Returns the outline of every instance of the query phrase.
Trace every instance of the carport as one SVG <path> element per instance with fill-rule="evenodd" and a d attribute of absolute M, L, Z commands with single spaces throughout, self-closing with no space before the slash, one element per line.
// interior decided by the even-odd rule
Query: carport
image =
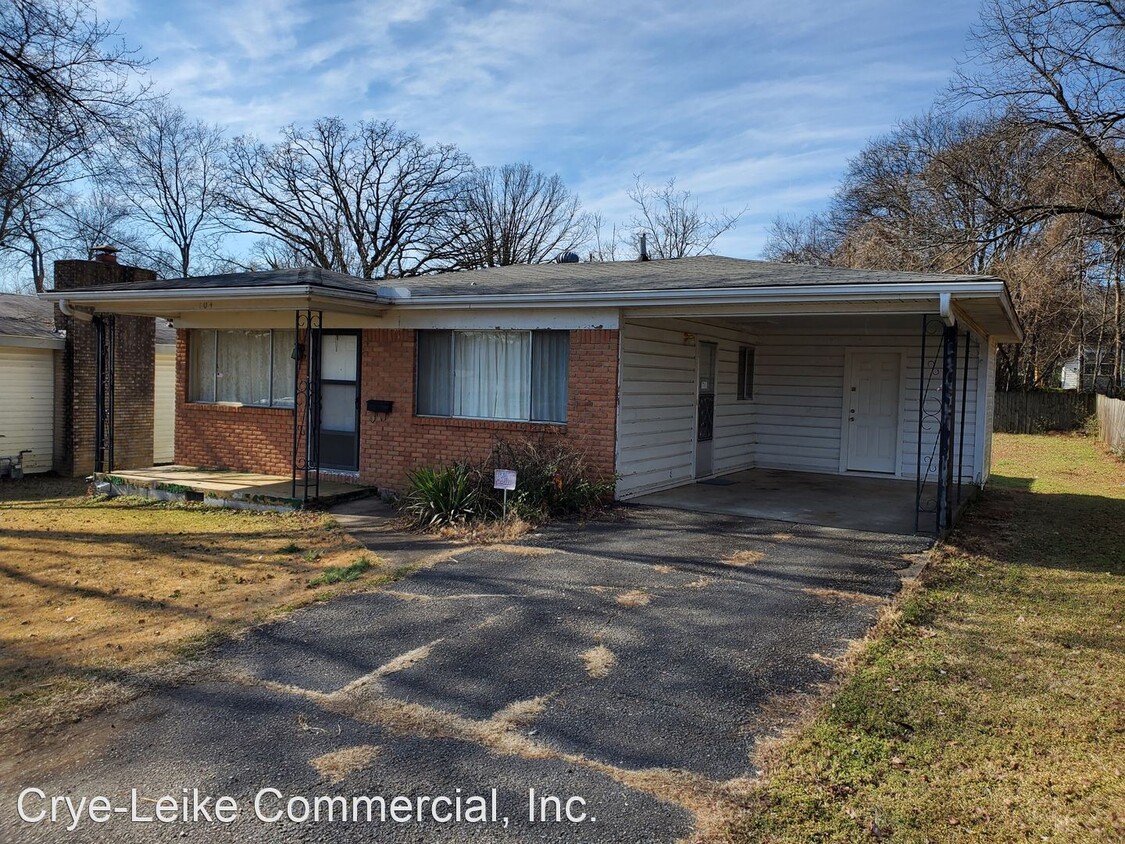
<path fill-rule="evenodd" d="M 755 468 L 631 499 L 634 504 L 740 517 L 806 524 L 835 528 L 903 535 L 915 533 L 915 480 L 834 475 Z M 924 491 L 931 496 L 936 494 L 936 487 L 932 485 Z"/>

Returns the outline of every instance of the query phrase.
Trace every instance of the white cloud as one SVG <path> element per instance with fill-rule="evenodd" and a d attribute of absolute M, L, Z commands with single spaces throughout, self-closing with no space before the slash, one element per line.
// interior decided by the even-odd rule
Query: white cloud
<path fill-rule="evenodd" d="M 220 7 L 201 3 L 134 7 L 126 35 L 157 57 L 152 78 L 190 111 L 203 118 L 269 137 L 283 124 L 333 113 L 347 119 L 388 118 L 434 142 L 454 142 L 483 163 L 525 160 L 564 177 L 592 208 L 618 220 L 629 211 L 625 191 L 636 172 L 655 182 L 674 175 L 708 207 L 752 210 L 723 248 L 743 250 L 760 241 L 762 227 L 777 211 L 806 211 L 826 201 L 847 159 L 871 135 L 885 130 L 897 119 L 924 109 L 947 79 L 975 12 L 976 0 L 954 0 L 947 4 L 900 3 L 893 0 L 788 0 L 610 2 L 511 0 L 233 0 Z M 131 0 L 98 0 L 102 6 L 126 9 Z"/>
<path fill-rule="evenodd" d="M 211 29 L 219 44 L 232 43 L 240 49 L 242 55 L 251 61 L 258 62 L 291 52 L 298 47 L 299 30 L 310 20 L 311 10 L 303 9 L 301 0 L 228 0 L 214 15 L 214 25 Z"/>

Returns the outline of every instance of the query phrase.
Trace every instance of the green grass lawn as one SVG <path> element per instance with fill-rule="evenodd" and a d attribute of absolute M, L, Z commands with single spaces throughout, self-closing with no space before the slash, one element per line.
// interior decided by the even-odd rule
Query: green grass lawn
<path fill-rule="evenodd" d="M 1082 436 L 1001 436 L 995 438 L 993 481 L 925 573 L 881 623 L 819 716 L 765 756 L 765 777 L 738 822 L 734 840 L 760 842 L 1125 841 L 1125 466 Z"/>

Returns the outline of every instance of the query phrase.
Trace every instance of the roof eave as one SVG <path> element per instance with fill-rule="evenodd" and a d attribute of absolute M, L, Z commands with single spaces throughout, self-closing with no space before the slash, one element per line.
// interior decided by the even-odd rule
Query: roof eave
<path fill-rule="evenodd" d="M 27 348 L 52 349 L 65 349 L 65 338 L 61 336 L 33 335 L 0 334 L 0 346 Z"/>
<path fill-rule="evenodd" d="M 525 308 L 531 306 L 570 308 L 595 304 L 603 306 L 634 307 L 653 305 L 697 304 L 701 302 L 712 304 L 766 303 L 824 301 L 867 301 L 936 296 L 941 292 L 951 292 L 957 295 L 977 293 L 995 295 L 1005 289 L 1002 280 L 986 280 L 951 282 L 943 285 L 932 283 L 866 283 L 707 288 L 684 288 L 673 290 L 619 291 L 590 291 L 546 293 L 476 293 L 449 295 L 432 295 L 416 294 L 410 298 L 393 300 L 396 308 L 427 309 L 460 307 Z"/>
<path fill-rule="evenodd" d="M 159 290 L 100 290 L 96 288 L 82 288 L 71 290 L 51 290 L 38 295 L 51 302 L 63 300 L 98 311 L 153 316 L 194 311 L 269 310 L 341 310 L 352 313 L 384 313 L 391 301 L 385 297 L 367 292 L 328 289 L 314 285 L 285 285 L 268 287 L 182 288 Z"/>

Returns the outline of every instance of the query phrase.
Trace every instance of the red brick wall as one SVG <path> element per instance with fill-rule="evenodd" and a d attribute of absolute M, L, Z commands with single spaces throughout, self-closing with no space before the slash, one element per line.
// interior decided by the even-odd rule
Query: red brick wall
<path fill-rule="evenodd" d="M 568 392 L 568 421 L 566 425 L 414 417 L 415 331 L 376 329 L 363 331 L 361 356 L 360 475 L 362 481 L 389 490 L 401 489 L 411 468 L 462 459 L 484 459 L 498 436 L 511 439 L 542 434 L 553 440 L 564 440 L 584 453 L 590 466 L 606 477 L 614 473 L 617 390 L 618 331 L 613 330 L 580 330 L 571 332 Z M 194 404 L 186 402 L 187 332 L 178 334 L 177 372 L 176 462 L 182 464 L 282 474 L 290 473 L 292 454 L 292 410 Z M 370 413 L 365 408 L 367 399 L 393 400 L 395 410 L 389 415 Z"/>
<path fill-rule="evenodd" d="M 177 358 L 175 460 L 178 464 L 200 467 L 232 469 L 270 474 L 290 475 L 292 463 L 293 410 L 284 408 L 243 407 L 193 403 L 187 401 L 188 332 L 180 329 L 177 333 Z"/>
<path fill-rule="evenodd" d="M 403 489 L 408 471 L 416 467 L 463 459 L 481 460 L 488 455 L 497 437 L 512 439 L 543 434 L 549 439 L 562 440 L 584 453 L 590 466 L 608 478 L 614 473 L 617 390 L 618 332 L 614 330 L 578 330 L 570 332 L 570 348 L 567 425 L 415 417 L 414 412 L 415 332 L 411 330 L 364 330 L 361 366 L 361 480 L 389 490 Z M 367 398 L 394 400 L 394 411 L 389 415 L 370 413 L 364 408 Z"/>
<path fill-rule="evenodd" d="M 105 318 L 115 321 L 114 390 L 114 469 L 146 468 L 153 464 L 153 443 L 155 324 L 153 318 L 117 315 Z M 96 428 L 96 349 L 94 324 L 62 315 L 56 304 L 55 326 L 66 331 L 66 346 L 62 356 L 62 373 L 56 372 L 55 427 L 55 470 L 64 475 L 83 476 L 94 471 Z M 97 285 L 156 279 L 155 273 L 135 267 L 80 260 L 67 260 L 54 263 L 54 286 L 56 290 L 79 289 Z"/>

